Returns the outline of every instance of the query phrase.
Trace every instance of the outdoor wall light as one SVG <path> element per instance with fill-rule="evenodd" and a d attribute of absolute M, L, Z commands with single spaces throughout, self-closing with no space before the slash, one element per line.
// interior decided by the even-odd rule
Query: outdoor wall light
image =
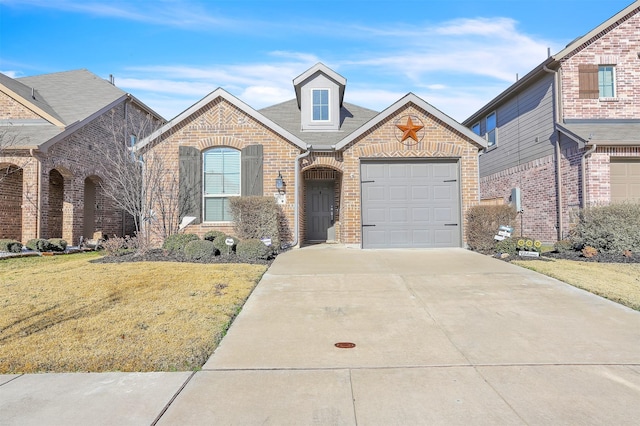
<path fill-rule="evenodd" d="M 285 186 L 285 184 L 282 176 L 280 171 L 279 170 L 278 176 L 275 181 L 276 187 L 276 189 L 280 192 L 284 190 Z"/>

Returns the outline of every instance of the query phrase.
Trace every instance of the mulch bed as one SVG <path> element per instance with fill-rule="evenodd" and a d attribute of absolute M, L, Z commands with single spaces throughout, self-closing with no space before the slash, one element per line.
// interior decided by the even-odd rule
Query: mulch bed
<path fill-rule="evenodd" d="M 170 252 L 160 249 L 153 249 L 142 253 L 135 252 L 116 256 L 106 256 L 90 261 L 93 263 L 114 263 L 137 262 L 151 262 L 155 261 L 199 263 L 208 264 L 223 264 L 236 263 L 270 265 L 274 259 L 263 260 L 265 259 L 249 260 L 238 256 L 233 252 L 228 255 L 223 255 L 213 256 L 207 259 L 199 260 L 191 260 L 186 258 L 183 254 Z"/>
<path fill-rule="evenodd" d="M 619 254 L 599 253 L 590 258 L 584 257 L 580 251 L 573 251 L 560 253 L 554 251 L 552 252 L 546 252 L 541 254 L 540 257 L 531 257 L 509 256 L 508 258 L 502 259 L 507 261 L 516 260 L 526 261 L 529 260 L 539 260 L 562 259 L 577 261 L 588 262 L 611 263 L 640 263 L 640 254 L 633 254 L 629 257 Z"/>

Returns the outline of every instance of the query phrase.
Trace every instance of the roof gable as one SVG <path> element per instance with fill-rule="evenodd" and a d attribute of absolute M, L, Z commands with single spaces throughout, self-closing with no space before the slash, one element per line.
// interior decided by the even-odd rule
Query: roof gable
<path fill-rule="evenodd" d="M 297 146 L 302 149 L 307 149 L 307 144 L 302 140 L 237 98 L 221 88 L 218 88 L 206 96 L 168 122 L 163 126 L 148 136 L 140 140 L 136 145 L 135 149 L 138 150 L 142 149 L 147 145 L 174 127 L 183 122 L 209 104 L 219 98 L 223 99 L 236 107 L 249 116 L 250 116 Z"/>
<path fill-rule="evenodd" d="M 342 149 L 384 120 L 393 115 L 406 106 L 411 103 L 422 109 L 432 116 L 436 118 L 452 129 L 466 137 L 475 145 L 480 149 L 486 148 L 486 141 L 469 129 L 431 105 L 419 97 L 412 93 L 408 94 L 370 120 L 361 127 L 339 142 L 335 147 L 336 151 Z"/>
<path fill-rule="evenodd" d="M 614 29 L 621 23 L 640 12 L 640 0 L 637 0 L 583 36 L 577 38 L 571 42 L 562 50 L 554 55 L 550 56 L 524 76 L 510 86 L 463 121 L 464 126 L 469 126 L 476 122 L 488 112 L 494 109 L 503 102 L 532 83 L 547 75 L 553 69 L 557 69 L 562 61 L 574 55 Z"/>
<path fill-rule="evenodd" d="M 583 49 L 615 28 L 621 23 L 637 13 L 640 13 L 640 0 L 636 0 L 631 4 L 584 35 L 572 41 L 562 50 L 553 56 L 554 61 L 560 61 L 569 56 L 571 56 Z"/>
<path fill-rule="evenodd" d="M 63 127 L 65 124 L 62 119 L 46 101 L 39 91 L 1 73 L 0 74 L 0 91 L 1 91 L 28 109 L 34 112 L 38 115 L 52 124 L 58 126 Z"/>
<path fill-rule="evenodd" d="M 346 79 L 342 76 L 329 68 L 324 64 L 319 62 L 297 77 L 293 79 L 293 84 L 295 89 L 298 108 L 301 108 L 301 89 L 304 84 L 319 74 L 321 74 L 332 80 L 339 87 L 339 102 L 341 107 L 343 105 L 344 93 L 346 85 Z"/>

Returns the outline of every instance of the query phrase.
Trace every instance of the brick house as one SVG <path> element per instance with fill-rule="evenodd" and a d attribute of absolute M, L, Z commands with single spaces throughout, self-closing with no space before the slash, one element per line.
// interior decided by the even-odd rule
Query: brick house
<path fill-rule="evenodd" d="M 13 79 L 0 73 L 0 238 L 16 239 L 24 243 L 33 238 L 64 238 L 70 244 L 78 244 L 81 236 L 90 237 L 98 230 L 113 236 L 125 233 L 125 217 L 122 211 L 116 210 L 101 188 L 103 165 L 97 148 L 113 135 L 114 129 L 122 130 L 123 143 L 129 138 L 127 128 L 128 124 L 150 120 L 162 124 L 164 120 L 134 97 L 86 70 L 72 71 Z"/>
<path fill-rule="evenodd" d="M 413 94 L 407 95 L 383 111 L 378 112 L 343 102 L 347 80 L 320 62 L 293 80 L 295 99 L 259 110 L 254 109 L 222 89 L 215 90 L 138 144 L 140 150 L 152 149 L 162 154 L 173 173 L 179 174 L 181 199 L 193 200 L 186 215 L 197 218 L 184 231 L 201 235 L 212 228 L 232 233 L 233 223 L 226 207 L 229 197 L 247 195 L 273 196 L 281 206 L 285 217 L 289 245 L 333 241 L 369 248 L 400 247 L 459 247 L 465 245 L 464 220 L 466 209 L 478 203 L 478 152 L 487 145 L 483 139 Z"/>
<path fill-rule="evenodd" d="M 462 123 L 487 140 L 488 147 L 480 157 L 480 192 L 483 201 L 515 202 L 519 194 L 521 203 L 520 221 L 525 235 L 552 242 L 566 237 L 577 210 L 586 206 L 640 200 L 640 2 L 636 1 L 585 35 L 571 42 L 561 51 L 551 56 Z"/>

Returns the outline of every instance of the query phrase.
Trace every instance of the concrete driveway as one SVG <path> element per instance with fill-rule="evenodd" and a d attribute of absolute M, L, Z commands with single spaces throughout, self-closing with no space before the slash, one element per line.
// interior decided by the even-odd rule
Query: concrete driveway
<path fill-rule="evenodd" d="M 260 282 L 214 355 L 199 372 L 157 373 L 55 374 L 0 376 L 0 425 L 80 424 L 241 425 L 399 425 L 463 424 L 548 425 L 637 425 L 640 418 L 640 313 L 522 268 L 461 249 L 435 250 L 360 250 L 339 246 L 323 245 L 294 250 L 279 256 Z M 336 348 L 338 341 L 356 344 L 350 349 Z"/>
<path fill-rule="evenodd" d="M 522 268 L 461 249 L 437 250 L 363 250 L 323 244 L 281 254 L 259 284 L 214 355 L 181 393 L 162 418 L 159 424 L 388 425 L 464 424 L 636 424 L 640 418 L 640 313 Z M 335 348 L 337 342 L 356 343 L 354 349 Z"/>

